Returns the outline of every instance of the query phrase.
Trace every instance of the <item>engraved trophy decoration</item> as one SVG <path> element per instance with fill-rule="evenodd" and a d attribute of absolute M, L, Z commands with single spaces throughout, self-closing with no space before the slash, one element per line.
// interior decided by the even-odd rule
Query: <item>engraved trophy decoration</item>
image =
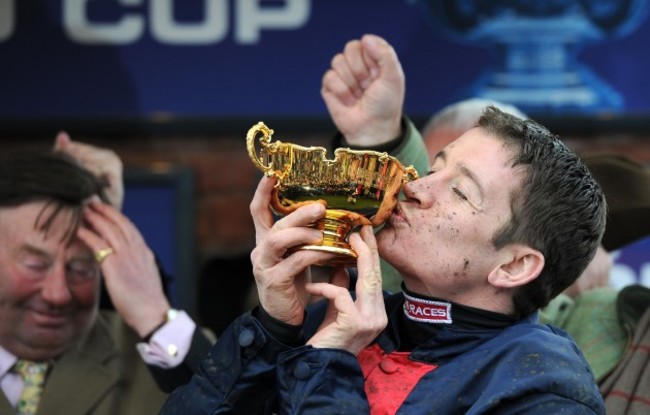
<path fill-rule="evenodd" d="M 544 0 L 540 1 L 520 0 L 417 0 L 431 23 L 440 28 L 458 42 L 490 47 L 494 57 L 494 65 L 486 70 L 462 95 L 466 97 L 480 97 L 510 103 L 529 113 L 564 113 L 568 111 L 579 113 L 616 112 L 624 108 L 624 100 L 620 93 L 593 72 L 586 64 L 579 62 L 577 55 L 581 46 L 627 35 L 636 29 L 647 16 L 648 0 Z"/>
<path fill-rule="evenodd" d="M 322 265 L 341 266 L 356 265 L 356 255 L 348 242 L 349 233 L 358 226 L 369 224 L 375 227 L 382 225 L 390 216 L 398 200 L 399 193 L 404 183 L 418 176 L 413 166 L 405 167 L 395 158 L 387 154 L 373 151 L 357 151 L 346 148 L 335 149 L 335 159 L 327 159 L 325 147 L 308 147 L 277 141 L 271 142 L 273 131 L 260 121 L 247 132 L 247 147 L 249 155 L 255 166 L 267 175 L 278 177 L 270 205 L 273 211 L 283 217 L 307 203 L 323 203 L 326 207 L 326 216 L 312 225 L 323 232 L 323 245 L 304 245 L 296 249 L 328 251 L 335 254 L 334 258 Z"/>

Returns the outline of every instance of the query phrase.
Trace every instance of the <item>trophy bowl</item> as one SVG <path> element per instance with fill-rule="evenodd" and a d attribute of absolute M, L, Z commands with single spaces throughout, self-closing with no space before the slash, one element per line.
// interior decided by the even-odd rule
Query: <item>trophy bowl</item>
<path fill-rule="evenodd" d="M 334 258 L 317 265 L 338 266 L 356 266 L 356 254 L 348 242 L 349 235 L 357 227 L 369 224 L 376 228 L 388 220 L 397 202 L 403 184 L 418 177 L 417 171 L 411 166 L 405 167 L 395 158 L 384 152 L 360 151 L 343 148 L 335 149 L 334 159 L 326 159 L 326 148 L 316 146 L 308 147 L 277 141 L 271 142 L 273 131 L 260 121 L 247 132 L 247 149 L 253 164 L 266 175 L 278 177 L 271 199 L 270 206 L 277 215 L 284 216 L 309 203 L 323 203 L 326 208 L 325 217 L 310 225 L 324 232 L 322 245 L 303 245 L 292 250 L 318 250 L 334 253 Z"/>

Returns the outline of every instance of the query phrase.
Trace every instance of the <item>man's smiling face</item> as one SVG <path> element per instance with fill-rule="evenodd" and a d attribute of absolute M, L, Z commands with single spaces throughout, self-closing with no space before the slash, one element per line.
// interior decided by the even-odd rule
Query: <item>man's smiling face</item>
<path fill-rule="evenodd" d="M 70 212 L 63 209 L 56 217 L 47 231 L 43 231 L 37 223 L 46 219 L 54 208 L 43 202 L 33 202 L 14 207 L 0 207 L 0 345 L 15 355 L 35 360 L 54 358 L 67 350 L 85 334 L 94 320 L 97 312 L 100 273 L 98 265 L 89 249 L 73 236 L 71 241 L 65 237 L 70 230 Z"/>

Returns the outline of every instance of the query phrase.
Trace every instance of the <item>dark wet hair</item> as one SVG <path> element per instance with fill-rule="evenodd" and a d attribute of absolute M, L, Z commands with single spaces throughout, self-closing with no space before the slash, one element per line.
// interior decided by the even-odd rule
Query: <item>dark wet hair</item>
<path fill-rule="evenodd" d="M 26 150 L 4 155 L 0 161 L 0 207 L 15 207 L 24 204 L 37 201 L 45 201 L 46 205 L 37 218 L 34 226 L 46 233 L 53 222 L 62 211 L 69 211 L 73 214 L 70 226 L 63 238 L 71 239 L 80 223 L 85 200 L 97 194 L 103 201 L 107 201 L 104 189 L 106 185 L 87 170 L 76 163 L 74 159 L 63 153 Z"/>
<path fill-rule="evenodd" d="M 545 306 L 579 277 L 594 256 L 604 233 L 606 218 L 606 205 L 604 195 L 599 185 L 582 161 L 556 136 L 532 120 L 523 120 L 502 112 L 494 107 L 487 107 L 477 125 L 489 134 L 502 140 L 512 154 L 511 167 L 522 169 L 523 177 L 520 188 L 511 195 L 512 219 L 493 235 L 494 247 L 499 248 L 512 243 L 524 244 L 541 252 L 546 260 L 540 276 L 519 289 L 513 299 L 515 311 L 520 317 Z"/>

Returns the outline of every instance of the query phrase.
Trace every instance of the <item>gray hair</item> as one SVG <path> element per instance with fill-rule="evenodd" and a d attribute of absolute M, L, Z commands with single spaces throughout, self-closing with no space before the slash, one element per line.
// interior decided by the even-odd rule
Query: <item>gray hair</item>
<path fill-rule="evenodd" d="M 505 113 L 510 114 L 524 120 L 529 117 L 513 105 L 486 99 L 478 98 L 471 98 L 448 105 L 432 116 L 422 129 L 422 135 L 425 136 L 431 131 L 435 129 L 443 128 L 455 131 L 465 131 L 475 127 L 484 110 L 488 106 L 493 106 Z"/>

